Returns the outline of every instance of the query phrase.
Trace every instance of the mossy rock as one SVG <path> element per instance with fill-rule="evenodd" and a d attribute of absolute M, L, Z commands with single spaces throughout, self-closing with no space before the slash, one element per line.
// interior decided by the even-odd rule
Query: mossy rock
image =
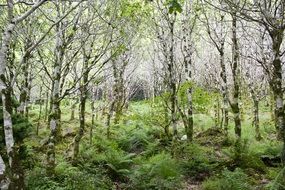
<path fill-rule="evenodd" d="M 205 131 L 201 132 L 198 134 L 197 134 L 195 138 L 198 143 L 204 146 L 214 146 L 219 147 L 230 144 L 231 143 L 227 143 L 225 144 L 226 139 L 227 141 L 227 137 L 224 131 L 220 128 L 212 127 L 214 128 L 210 128 Z"/>

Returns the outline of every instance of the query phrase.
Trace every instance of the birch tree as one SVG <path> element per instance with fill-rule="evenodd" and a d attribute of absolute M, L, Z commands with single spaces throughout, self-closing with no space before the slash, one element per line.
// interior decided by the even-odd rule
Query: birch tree
<path fill-rule="evenodd" d="M 229 118 L 229 100 L 228 79 L 225 60 L 225 47 L 227 32 L 228 34 L 227 29 L 225 21 L 226 13 L 220 10 L 216 10 L 214 14 L 209 14 L 210 10 L 208 10 L 208 9 L 204 11 L 205 21 L 205 25 L 210 39 L 214 45 L 219 54 L 219 64 L 221 69 L 220 74 L 222 81 L 220 87 L 221 85 L 221 92 L 223 99 L 223 124 L 221 123 L 226 132 L 228 130 Z M 223 2 L 219 1 L 220 6 L 217 6 L 221 9 L 223 9 Z M 214 19 L 210 20 L 209 16 Z"/>
<path fill-rule="evenodd" d="M 5 73 L 7 68 L 7 58 L 13 35 L 14 29 L 15 31 L 16 26 L 28 17 L 37 9 L 44 3 L 47 1 L 45 0 L 39 1 L 33 5 L 25 12 L 20 15 L 15 15 L 15 8 L 13 0 L 7 0 L 5 7 L 8 15 L 6 24 L 4 27 L 4 31 L 2 35 L 2 41 L 0 49 L 0 90 L 2 97 L 3 110 L 4 124 L 5 140 L 6 144 L 7 154 L 9 158 L 9 164 L 12 175 L 8 177 L 11 179 L 11 183 L 9 184 L 9 188 L 21 189 L 24 187 L 23 183 L 23 177 L 19 176 L 15 167 L 19 166 L 19 161 L 15 158 L 17 157 L 17 153 L 14 147 L 13 127 L 12 122 L 12 110 L 10 106 L 11 95 L 9 87 L 11 87 L 11 84 L 8 84 Z"/>
<path fill-rule="evenodd" d="M 282 63 L 281 58 L 283 57 L 284 53 L 281 46 L 283 42 L 285 26 L 285 15 L 284 11 L 285 3 L 284 1 L 278 0 L 271 1 L 267 0 L 248 2 L 243 7 L 241 3 L 235 1 L 231 1 L 225 0 L 228 5 L 230 9 L 237 13 L 237 15 L 249 21 L 254 22 L 263 26 L 266 32 L 270 39 L 270 54 L 269 58 L 265 63 L 263 62 L 262 66 L 265 72 L 269 79 L 269 83 L 272 90 L 275 103 L 275 111 L 278 130 L 279 135 L 282 140 L 284 144 L 282 154 L 282 158 L 283 164 L 285 161 L 285 120 L 284 109 L 282 79 L 283 81 Z"/>

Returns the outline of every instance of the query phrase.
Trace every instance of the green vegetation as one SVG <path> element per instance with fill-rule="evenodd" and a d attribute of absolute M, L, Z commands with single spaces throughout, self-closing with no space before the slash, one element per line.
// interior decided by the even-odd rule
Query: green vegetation
<path fill-rule="evenodd" d="M 0 0 L 0 190 L 210 190 L 285 190 L 285 107 L 284 103 L 285 21 L 285 0 L 137 0 L 55 0 Z"/>
<path fill-rule="evenodd" d="M 234 145 L 234 139 L 231 127 L 229 136 L 226 136 L 220 128 L 213 128 L 213 121 L 207 121 L 208 115 L 198 112 L 194 116 L 196 125 L 194 142 L 190 143 L 181 140 L 173 141 L 166 139 L 163 128 L 152 123 L 160 118 L 160 114 L 153 114 L 160 106 L 149 101 L 132 102 L 129 109 L 124 115 L 121 123 L 112 127 L 111 136 L 108 140 L 105 134 L 107 129 L 98 120 L 95 127 L 92 144 L 89 143 L 88 134 L 82 141 L 79 160 L 75 165 L 66 157 L 68 147 L 73 138 L 68 137 L 58 145 L 57 154 L 57 164 L 55 176 L 51 177 L 46 176 L 45 169 L 41 164 L 45 159 L 42 155 L 43 148 L 39 142 L 45 138 L 47 130 L 43 120 L 40 129 L 40 136 L 35 136 L 35 124 L 31 128 L 31 134 L 25 140 L 27 154 L 33 155 L 24 159 L 31 165 L 25 165 L 27 172 L 26 184 L 28 189 L 114 189 L 118 188 L 135 190 L 142 189 L 186 189 L 191 186 L 207 190 L 242 189 L 253 189 L 257 187 L 264 189 L 282 189 L 282 168 L 278 166 L 269 167 L 261 160 L 262 156 L 275 157 L 280 153 L 281 144 L 276 141 L 265 138 L 261 141 L 245 138 L 254 135 L 254 130 L 249 122 L 244 122 L 244 140 L 238 145 Z M 63 117 L 62 125 L 63 129 L 74 129 L 79 121 L 76 119 L 70 122 L 68 117 Z M 262 133 L 264 137 L 271 134 L 267 129 L 274 126 L 267 126 L 266 120 L 261 119 Z M 38 106 L 34 106 L 31 115 L 30 121 L 36 123 L 37 116 Z M 64 115 L 68 115 L 69 111 L 67 106 L 62 110 Z M 183 135 L 183 126 L 178 132 Z M 263 112 L 265 119 L 267 113 Z M 90 123 L 89 117 L 86 123 Z M 238 150 L 233 146 L 239 146 Z M 90 110 L 88 106 L 87 115 Z"/>

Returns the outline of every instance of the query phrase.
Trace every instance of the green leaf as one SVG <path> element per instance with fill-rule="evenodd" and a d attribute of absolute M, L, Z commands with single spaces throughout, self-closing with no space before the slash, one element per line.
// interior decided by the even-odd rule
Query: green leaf
<path fill-rule="evenodd" d="M 182 8 L 181 4 L 176 0 L 172 0 L 168 2 L 169 8 L 169 13 L 172 14 L 177 12 L 180 13 L 183 11 Z"/>

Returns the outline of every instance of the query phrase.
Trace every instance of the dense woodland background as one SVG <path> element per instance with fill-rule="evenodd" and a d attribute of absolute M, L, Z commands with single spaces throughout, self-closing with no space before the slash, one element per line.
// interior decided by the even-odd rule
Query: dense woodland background
<path fill-rule="evenodd" d="M 90 190 L 94 189 L 165 190 L 169 189 L 208 190 L 285 190 L 285 118 L 283 97 L 284 91 L 284 60 L 285 0 L 279 0 L 76 0 L 0 0 L 0 123 L 0 189 L 23 189 Z"/>

